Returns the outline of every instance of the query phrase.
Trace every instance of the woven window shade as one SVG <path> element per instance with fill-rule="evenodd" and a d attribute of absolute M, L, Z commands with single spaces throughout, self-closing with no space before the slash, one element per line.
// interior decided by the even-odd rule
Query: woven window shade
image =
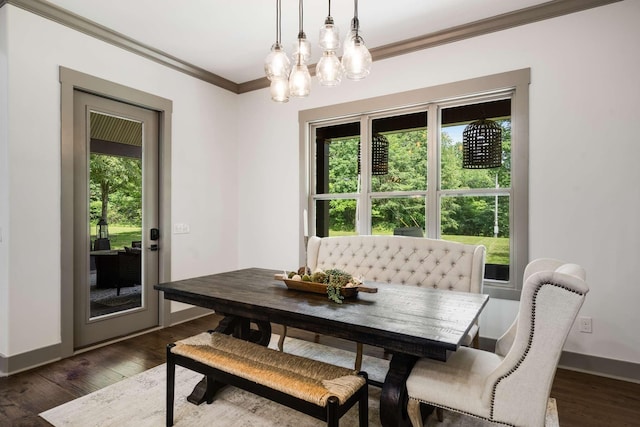
<path fill-rule="evenodd" d="M 502 166 L 502 129 L 496 122 L 483 119 L 470 123 L 463 132 L 463 168 L 470 169 L 481 169 L 496 168 Z"/>
<path fill-rule="evenodd" d="M 371 175 L 386 175 L 388 171 L 389 142 L 385 136 L 380 134 L 375 134 L 372 139 L 371 160 Z M 360 145 L 358 148 L 358 175 L 361 171 L 360 162 L 361 162 Z"/>

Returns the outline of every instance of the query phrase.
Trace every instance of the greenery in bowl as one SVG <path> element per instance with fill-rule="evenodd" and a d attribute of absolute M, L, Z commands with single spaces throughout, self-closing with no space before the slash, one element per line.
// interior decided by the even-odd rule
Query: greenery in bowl
<path fill-rule="evenodd" d="M 350 274 L 338 269 L 330 269 L 323 271 L 319 270 L 311 274 L 309 272 L 305 267 L 301 267 L 297 272 L 290 272 L 288 275 L 288 279 L 305 281 L 309 282 L 322 283 L 327 285 L 327 294 L 329 299 L 337 303 L 342 303 L 344 297 L 341 292 L 341 288 L 348 286 L 351 282 L 352 286 L 356 286 L 360 283 Z"/>

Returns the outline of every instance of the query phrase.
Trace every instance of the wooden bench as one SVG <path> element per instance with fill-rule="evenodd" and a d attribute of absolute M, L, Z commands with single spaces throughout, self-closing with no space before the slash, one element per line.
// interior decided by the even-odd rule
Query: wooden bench
<path fill-rule="evenodd" d="M 338 427 L 340 418 L 357 402 L 359 403 L 359 427 L 368 426 L 368 400 L 367 375 L 363 372 L 357 373 L 353 370 L 282 352 L 216 332 L 205 332 L 201 334 L 167 345 L 167 401 L 166 426 L 173 426 L 173 420 L 175 377 L 175 365 L 179 365 L 207 376 L 207 389 L 205 393 L 205 399 L 208 404 L 213 402 L 215 393 L 221 384 L 231 385 L 243 389 L 327 422 L 330 427 Z"/>

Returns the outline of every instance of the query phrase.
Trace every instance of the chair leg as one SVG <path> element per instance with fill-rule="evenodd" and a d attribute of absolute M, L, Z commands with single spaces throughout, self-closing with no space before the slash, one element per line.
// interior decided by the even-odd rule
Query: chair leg
<path fill-rule="evenodd" d="M 278 344 L 278 347 L 279 351 L 283 352 L 283 348 L 285 337 L 286 339 L 287 331 L 287 327 L 286 325 L 282 325 L 282 330 L 283 328 L 282 335 L 281 333 L 277 346 Z"/>
<path fill-rule="evenodd" d="M 437 418 L 439 422 L 442 422 L 444 417 L 443 416 L 443 409 L 438 407 L 439 408 L 435 408 Z"/>
<path fill-rule="evenodd" d="M 167 348 L 167 377 L 166 400 L 166 427 L 170 427 L 173 426 L 174 408 L 175 374 L 175 363 L 173 362 L 173 358 L 169 350 L 175 345 L 171 344 Z"/>
<path fill-rule="evenodd" d="M 355 362 L 354 366 L 354 370 L 357 372 L 361 371 L 362 360 L 363 350 L 363 344 L 359 342 L 357 344 L 357 350 Z"/>
<path fill-rule="evenodd" d="M 480 338 L 479 330 L 479 328 L 476 334 L 472 340 L 471 346 L 476 349 L 480 349 L 479 336 Z"/>
<path fill-rule="evenodd" d="M 327 427 L 339 427 L 339 419 L 338 410 L 339 402 L 338 398 L 334 396 L 330 396 L 327 401 L 327 407 L 326 405 L 327 415 Z"/>
<path fill-rule="evenodd" d="M 415 399 L 409 398 L 407 405 L 407 411 L 411 422 L 413 427 L 423 427 L 423 423 L 420 406 L 420 402 Z"/>
<path fill-rule="evenodd" d="M 368 392 L 367 385 L 364 386 L 367 392 L 361 394 L 359 402 L 359 409 L 358 407 L 359 415 L 359 427 L 368 427 L 369 424 L 368 419 Z"/>

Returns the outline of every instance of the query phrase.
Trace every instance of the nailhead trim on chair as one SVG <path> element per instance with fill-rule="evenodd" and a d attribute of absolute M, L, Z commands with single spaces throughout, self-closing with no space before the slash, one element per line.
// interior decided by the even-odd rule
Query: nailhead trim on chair
<path fill-rule="evenodd" d="M 492 389 L 490 412 L 490 420 L 496 422 L 493 420 L 494 414 L 495 395 L 497 387 L 502 380 L 508 377 L 516 371 L 524 361 L 528 354 L 532 344 L 533 334 L 535 327 L 536 302 L 538 294 L 541 288 L 546 285 L 555 286 L 582 296 L 584 294 L 557 283 L 543 282 L 543 283 L 538 284 L 534 292 L 532 307 L 532 311 L 531 324 L 528 342 L 523 354 L 514 367 L 506 374 L 498 378 Z"/>
<path fill-rule="evenodd" d="M 478 419 L 489 421 L 493 423 L 502 425 L 510 427 L 516 427 L 515 425 L 507 423 L 500 421 L 496 421 L 492 419 L 485 417 L 479 416 L 475 414 L 446 406 L 427 401 L 420 399 L 410 398 L 418 401 L 425 404 L 432 406 L 438 407 L 449 411 L 458 413 Z"/>

